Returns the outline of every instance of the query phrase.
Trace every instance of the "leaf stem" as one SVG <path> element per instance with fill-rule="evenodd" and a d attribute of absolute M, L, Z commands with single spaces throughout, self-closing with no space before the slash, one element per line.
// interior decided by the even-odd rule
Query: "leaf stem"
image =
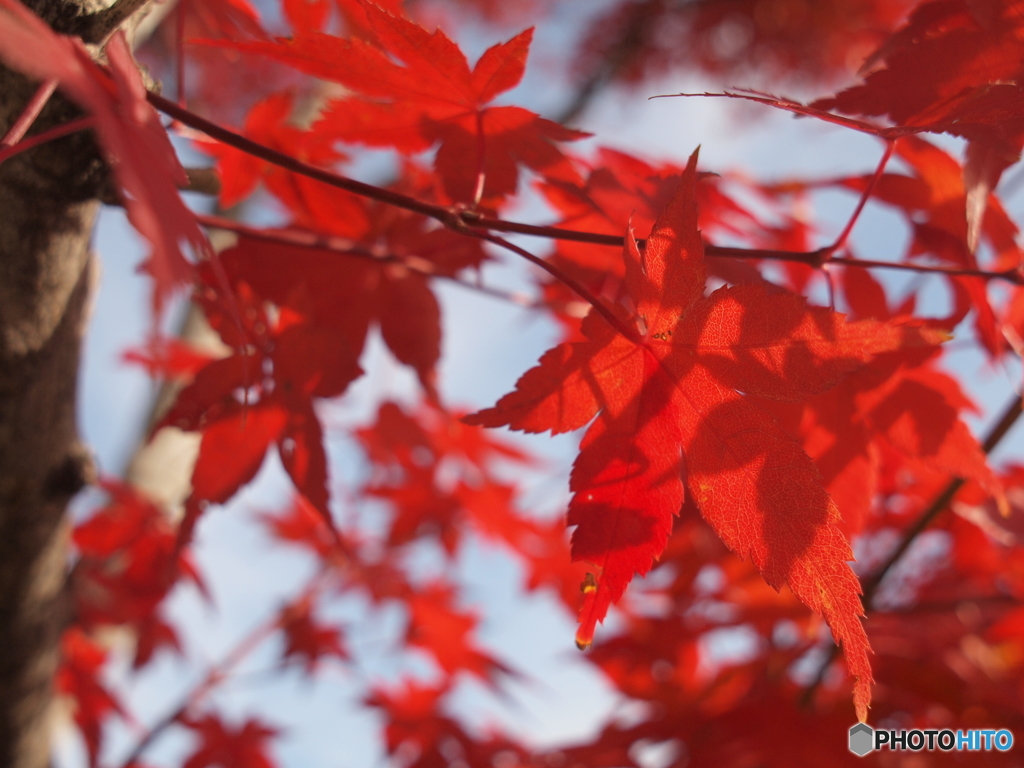
<path fill-rule="evenodd" d="M 989 271 L 977 269 L 924 265 L 900 262 L 887 262 L 841 257 L 834 257 L 827 260 L 827 263 L 836 263 L 851 267 L 870 269 L 875 268 L 880 268 L 915 272 L 923 274 L 933 274 L 949 276 L 963 276 L 976 277 L 988 280 L 1003 280 L 1016 285 L 1024 284 L 1024 278 L 1019 270 L 1013 269 L 998 271 Z"/>
<path fill-rule="evenodd" d="M 838 115 L 788 99 L 754 91 L 745 92 L 715 92 L 662 94 L 649 97 L 651 99 L 684 97 L 717 98 L 726 98 L 752 101 L 801 116 L 815 118 L 863 133 L 877 136 L 889 140 L 926 131 L 926 128 L 900 126 L 888 127 L 878 125 L 868 122 Z"/>
<path fill-rule="evenodd" d="M 483 232 L 469 231 L 468 235 L 493 243 L 518 255 L 549 273 L 557 280 L 567 286 L 588 303 L 623 337 L 636 342 L 640 340 L 637 332 L 632 330 L 587 288 L 565 273 L 551 263 L 540 258 L 520 247 L 498 236 Z"/>
<path fill-rule="evenodd" d="M 897 139 L 887 139 L 885 150 L 874 173 L 865 188 L 851 216 L 840 234 L 835 241 L 827 250 L 830 255 L 843 247 L 870 197 L 873 193 L 893 153 Z"/>
<path fill-rule="evenodd" d="M 69 122 L 58 125 L 40 133 L 20 141 L 13 145 L 0 148 L 0 163 L 42 144 L 46 143 L 76 132 L 92 128 L 95 122 L 93 116 L 86 116 Z"/>
<path fill-rule="evenodd" d="M 45 81 L 39 86 L 16 120 L 0 140 L 0 153 L 18 144 L 35 121 L 56 89 L 60 81 L 54 78 Z"/>

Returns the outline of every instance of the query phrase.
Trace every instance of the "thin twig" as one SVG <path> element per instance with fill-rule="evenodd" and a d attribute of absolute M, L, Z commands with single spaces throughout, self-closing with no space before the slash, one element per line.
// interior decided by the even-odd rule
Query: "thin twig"
<path fill-rule="evenodd" d="M 148 728 L 121 764 L 121 768 L 131 768 L 158 737 L 171 726 L 182 719 L 187 713 L 189 709 L 198 703 L 229 674 L 232 669 L 265 640 L 273 634 L 280 624 L 280 614 L 275 614 L 273 618 L 265 621 L 249 632 L 221 662 L 211 669 L 200 683 L 181 699 L 179 704 Z"/>
<path fill-rule="evenodd" d="M 167 99 L 152 92 L 147 92 L 147 99 L 156 108 L 183 124 L 206 133 L 210 137 L 285 169 L 312 178 L 328 185 L 348 191 L 360 196 L 386 203 L 434 218 L 445 223 L 452 223 L 457 214 L 444 207 L 424 202 L 398 192 L 357 181 L 309 164 L 260 144 L 201 117 Z"/>
<path fill-rule="evenodd" d="M 836 263 L 851 267 L 870 269 L 875 268 L 880 268 L 904 271 L 910 271 L 922 274 L 931 274 L 949 276 L 963 276 L 976 277 L 988 280 L 1002 280 L 1017 285 L 1024 284 L 1024 277 L 1018 269 L 1011 269 L 999 271 L 990 271 L 975 269 L 927 265 L 899 262 L 886 262 L 840 257 L 828 259 L 826 263 Z"/>
<path fill-rule="evenodd" d="M 753 101 L 801 116 L 811 117 L 859 132 L 887 139 L 893 139 L 924 132 L 927 128 L 900 126 L 886 127 L 865 121 L 834 114 L 785 98 L 757 92 L 727 91 L 717 92 L 662 94 L 649 97 L 650 99 L 673 98 L 683 97 L 690 98 L 723 98 Z"/>
<path fill-rule="evenodd" d="M 401 193 L 362 182 L 305 163 L 293 157 L 276 151 L 213 123 L 150 91 L 147 98 L 158 109 L 181 123 L 206 133 L 210 137 L 285 169 L 357 195 L 405 209 L 434 219 L 454 230 L 470 236 L 485 230 L 522 234 L 558 240 L 574 241 L 621 248 L 625 244 L 622 236 L 576 231 L 553 226 L 534 225 L 483 216 L 471 210 L 459 210 L 425 202 Z M 942 267 L 895 262 L 871 261 L 831 256 L 830 246 L 808 252 L 716 246 L 710 243 L 705 246 L 706 255 L 712 257 L 789 261 L 808 264 L 818 268 L 831 261 L 853 267 L 891 269 L 956 276 L 972 276 L 990 280 L 1003 280 L 1016 284 L 1024 284 L 1024 278 L 1015 270 L 991 271 Z M 645 241 L 637 240 L 638 246 L 643 247 Z"/>
<path fill-rule="evenodd" d="M 200 682 L 183 697 L 179 704 L 148 728 L 126 757 L 120 764 L 120 768 L 131 768 L 158 737 L 171 726 L 180 720 L 212 690 L 231 674 L 234 668 L 275 632 L 281 625 L 282 618 L 286 613 L 287 607 L 277 611 L 247 633 L 222 660 L 211 668 Z M 322 569 L 313 576 L 297 597 L 290 601 L 288 605 L 300 605 L 303 601 L 312 600 L 326 583 L 327 569 Z"/>
<path fill-rule="evenodd" d="M 518 246 L 502 238 L 492 234 L 470 231 L 468 235 L 493 243 L 518 255 L 549 273 L 557 280 L 567 286 L 588 303 L 620 334 L 625 338 L 636 341 L 639 337 L 638 333 L 631 329 L 602 302 L 584 286 L 563 272 L 553 264 L 538 257 Z"/>
<path fill-rule="evenodd" d="M 583 113 L 600 90 L 614 80 L 628 65 L 642 47 L 648 35 L 652 21 L 657 20 L 657 14 L 651 13 L 649 4 L 641 4 L 634 7 L 626 22 L 618 27 L 620 33 L 615 43 L 608 48 L 599 64 L 578 88 L 570 103 L 557 117 L 555 121 L 565 125 L 575 120 Z"/>
<path fill-rule="evenodd" d="M 216 196 L 220 194 L 221 190 L 221 183 L 216 171 L 212 168 L 197 168 L 189 167 L 185 169 L 188 181 L 188 185 L 181 190 L 188 191 L 211 196 Z"/>

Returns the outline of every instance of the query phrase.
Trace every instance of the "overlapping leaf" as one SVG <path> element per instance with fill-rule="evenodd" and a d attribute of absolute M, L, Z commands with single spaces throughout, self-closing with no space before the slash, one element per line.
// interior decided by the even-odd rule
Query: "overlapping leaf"
<path fill-rule="evenodd" d="M 197 141 L 201 149 L 217 158 L 217 171 L 221 180 L 220 203 L 226 209 L 238 204 L 255 190 L 260 181 L 287 206 L 294 208 L 297 199 L 306 207 L 316 208 L 318 203 L 330 208 L 334 219 L 345 229 L 332 228 L 331 232 L 348 235 L 366 226 L 365 203 L 355 196 L 314 182 L 308 178 L 289 173 L 280 168 L 233 147 L 208 140 Z M 332 149 L 322 137 L 318 138 L 290 123 L 295 105 L 294 93 L 287 91 L 270 95 L 253 105 L 246 117 L 242 132 L 246 137 L 267 147 L 286 153 L 318 167 L 331 168 L 346 157 Z"/>
<path fill-rule="evenodd" d="M 675 192 L 682 169 L 674 164 L 653 164 L 620 151 L 601 147 L 592 162 L 593 166 L 583 184 L 560 181 L 547 181 L 540 186 L 548 201 L 560 214 L 559 227 L 578 231 L 619 236 L 631 224 L 636 231 L 646 232 Z M 706 240 L 725 239 L 742 242 L 754 248 L 808 250 L 808 227 L 776 204 L 772 223 L 767 221 L 739 202 L 722 183 L 723 179 L 707 174 L 708 178 L 698 185 L 699 226 Z M 596 294 L 611 298 L 617 295 L 624 272 L 623 260 L 614 250 L 596 248 L 584 242 L 558 241 L 550 260 L 566 273 L 590 288 Z M 729 282 L 762 282 L 764 277 L 748 262 L 719 259 L 708 264 L 712 274 Z M 549 300 L 555 307 L 565 306 L 569 315 L 584 304 L 563 285 L 553 281 L 545 287 Z M 805 264 L 785 263 L 783 269 L 806 282 L 809 267 Z M 749 192 L 759 191 L 754 185 L 739 178 L 731 178 L 731 182 Z M 794 279 L 797 289 L 804 285 Z"/>
<path fill-rule="evenodd" d="M 1024 137 L 1024 48 L 1021 44 L 1024 16 L 1016 1 L 1006 0 L 933 0 L 917 7 L 904 28 L 890 38 L 868 64 L 884 61 L 885 65 L 868 75 L 863 83 L 812 105 L 853 114 L 890 117 L 898 125 L 961 136 L 969 140 L 964 178 L 967 194 L 968 248 L 975 250 L 989 196 L 1004 170 L 1019 159 Z"/>
<path fill-rule="evenodd" d="M 456 759 L 472 766 L 502 764 L 515 768 L 529 764 L 527 753 L 518 743 L 493 732 L 493 728 L 474 729 L 474 733 L 468 732 L 459 721 L 446 714 L 448 687 L 426 684 L 408 677 L 395 686 L 374 688 L 366 703 L 381 710 L 386 716 L 385 740 L 388 753 L 395 757 L 406 756 L 407 768 L 441 768 L 453 762 L 451 755 L 459 755 Z"/>
<path fill-rule="evenodd" d="M 464 671 L 477 676 L 483 680 L 493 682 L 498 673 L 511 673 L 509 668 L 479 648 L 472 636 L 478 622 L 477 617 L 453 604 L 456 597 L 452 589 L 442 584 L 434 584 L 407 596 L 410 618 L 405 640 L 410 644 L 430 654 L 447 676 L 454 676 L 457 672 Z"/>
<path fill-rule="evenodd" d="M 845 645 L 852 673 L 858 678 L 855 700 L 860 717 L 866 717 L 871 678 L 857 581 L 847 563 L 853 554 L 837 526 L 838 512 L 821 485 L 820 474 L 802 449 L 769 415 L 742 396 L 740 391 L 781 400 L 799 400 L 829 387 L 876 354 L 904 346 L 938 341 L 940 335 L 923 330 L 874 322 L 844 323 L 840 314 L 808 306 L 803 298 L 757 286 L 725 287 L 704 298 L 703 247 L 697 227 L 694 156 L 676 196 L 660 216 L 641 256 L 630 233 L 626 250 L 626 284 L 634 310 L 632 318 L 617 310 L 616 328 L 594 311 L 584 321 L 585 340 L 552 348 L 496 406 L 467 418 L 470 423 L 556 433 L 581 427 L 596 417 L 583 438 L 570 483 L 574 493 L 567 520 L 575 527 L 572 557 L 594 563 L 601 571 L 586 588 L 577 643 L 589 646 L 595 627 L 635 574 L 645 574 L 665 547 L 673 519 L 684 501 L 684 481 L 699 509 L 730 548 L 753 561 L 773 588 L 787 584 L 800 599 L 827 619 L 835 637 Z"/>
<path fill-rule="evenodd" d="M 211 249 L 195 218 L 181 200 L 177 189 L 188 181 L 156 113 L 145 100 L 145 87 L 122 33 L 114 35 L 106 49 L 110 65 L 109 76 L 92 61 L 80 41 L 58 35 L 17 0 L 1 0 L 0 5 L 0 60 L 14 69 L 39 80 L 56 79 L 64 92 L 95 118 L 98 139 L 113 170 L 130 221 L 153 247 L 146 267 L 155 279 L 154 304 L 159 310 L 170 291 L 192 279 L 192 269 L 182 250 L 190 247 L 197 255 L 208 256 Z"/>
<path fill-rule="evenodd" d="M 102 485 L 112 498 L 107 504 L 73 529 L 73 541 L 80 557 L 72 572 L 70 583 L 79 627 L 91 631 L 120 625 L 130 627 L 137 637 L 133 664 L 136 668 L 145 665 L 156 651 L 164 647 L 181 651 L 176 633 L 159 614 L 158 607 L 181 577 L 188 577 L 203 591 L 204 585 L 189 555 L 176 552 L 174 530 L 166 516 L 158 507 L 127 486 L 107 481 Z"/>
<path fill-rule="evenodd" d="M 338 396 L 362 372 L 348 340 L 285 310 L 272 323 L 261 301 L 244 282 L 235 283 L 233 297 L 221 297 L 207 285 L 196 297 L 207 311 L 208 318 L 234 353 L 203 368 L 177 398 L 161 425 L 202 432 L 200 451 L 192 475 L 192 489 L 182 534 L 185 538 L 205 504 L 226 502 L 257 473 L 271 444 L 277 446 L 283 464 L 297 487 L 329 524 L 331 517 L 322 429 L 313 407 L 313 398 Z"/>

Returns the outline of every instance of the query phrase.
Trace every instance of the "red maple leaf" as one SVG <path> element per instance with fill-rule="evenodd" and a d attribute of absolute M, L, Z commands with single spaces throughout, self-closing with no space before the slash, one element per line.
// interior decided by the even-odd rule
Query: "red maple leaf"
<path fill-rule="evenodd" d="M 295 215 L 299 227 L 336 233 L 359 243 L 346 243 L 355 251 L 351 256 L 311 246 L 269 242 L 243 235 L 237 246 L 220 254 L 226 270 L 254 287 L 261 297 L 306 316 L 311 324 L 329 328 L 334 335 L 348 343 L 354 356 L 360 355 L 372 323 L 377 325 L 387 346 L 399 361 L 414 368 L 430 399 L 436 399 L 434 369 L 441 352 L 441 310 L 426 275 L 452 276 L 466 267 L 477 267 L 487 258 L 478 241 L 464 238 L 447 229 L 431 229 L 425 217 L 378 204 L 360 207 L 361 216 L 339 215 L 339 200 L 326 185 L 298 186 L 289 194 L 293 174 L 264 178 Z M 423 180 L 411 165 L 400 189 Z M 343 201 L 357 200 L 346 192 Z"/>
<path fill-rule="evenodd" d="M 926 469 L 974 480 L 1004 508 L 1005 499 L 999 482 L 988 467 L 981 447 L 959 414 L 979 411 L 953 378 L 936 369 L 937 349 L 917 348 L 896 351 L 879 356 L 873 364 L 851 374 L 834 387 L 799 404 L 762 402 L 801 441 L 823 475 L 825 487 L 839 503 L 844 532 L 851 536 L 862 532 L 880 489 L 884 456 L 892 456 L 894 449 L 902 458 L 901 469 L 922 466 Z M 864 269 L 846 269 L 840 276 L 839 285 L 855 317 L 888 320 L 893 318 L 883 286 Z"/>
<path fill-rule="evenodd" d="M 446 675 L 451 676 L 463 670 L 486 681 L 491 680 L 500 672 L 512 674 L 507 666 L 479 649 L 471 637 L 479 621 L 476 617 L 454 605 L 455 591 L 444 583 L 435 583 L 406 597 L 410 615 L 406 638 L 410 646 L 417 647 L 431 655 Z"/>
<path fill-rule="evenodd" d="M 448 198 L 459 203 L 483 202 L 491 207 L 516 190 L 520 163 L 549 178 L 578 181 L 578 173 L 555 144 L 587 136 L 515 106 L 487 106 L 496 96 L 515 87 L 522 78 L 532 35 L 532 29 L 485 51 L 472 70 L 460 48 L 439 29 L 433 33 L 370 2 L 360 2 L 374 40 L 345 39 L 306 30 L 289 39 L 230 44 L 240 50 L 258 53 L 285 63 L 313 76 L 341 83 L 358 95 L 333 101 L 313 128 L 313 133 L 336 140 L 396 148 L 405 153 L 418 153 L 440 143 L 434 163 Z"/>
<path fill-rule="evenodd" d="M 266 35 L 261 26 L 259 14 L 247 0 L 181 0 L 173 12 L 185 14 L 187 18 L 182 25 L 185 38 L 217 36 L 233 39 L 252 37 L 263 39 Z"/>
<path fill-rule="evenodd" d="M 298 308 L 307 317 L 310 329 L 329 333 L 334 345 L 344 345 L 352 362 L 361 354 L 371 323 L 377 322 L 384 339 L 399 361 L 414 367 L 428 392 L 433 392 L 434 366 L 440 355 L 440 308 L 426 278 L 410 272 L 399 264 L 379 266 L 366 259 L 333 254 L 313 248 L 294 247 L 245 239 L 239 247 L 223 254 L 227 268 L 247 276 L 264 296 L 281 306 Z M 313 368 L 318 364 L 316 357 L 306 357 L 295 362 Z"/>
<path fill-rule="evenodd" d="M 306 207 L 315 202 L 309 198 L 329 196 L 332 220 L 342 219 L 349 229 L 339 233 L 347 235 L 365 225 L 364 204 L 362 200 L 343 192 L 326 187 L 305 177 L 289 173 L 263 160 L 236 148 L 208 139 L 197 139 L 196 143 L 201 149 L 217 158 L 217 172 L 221 180 L 220 203 L 226 209 L 238 204 L 255 190 L 261 179 L 287 204 L 297 197 Z M 253 105 L 247 114 L 242 132 L 245 136 L 267 147 L 284 152 L 312 165 L 328 168 L 345 159 L 344 155 L 332 149 L 329 142 L 289 123 L 294 111 L 295 97 L 291 91 L 270 94 Z"/>
<path fill-rule="evenodd" d="M 411 679 L 405 679 L 392 688 L 376 687 L 366 699 L 364 703 L 381 709 L 386 716 L 385 739 L 389 755 L 404 757 L 403 762 L 409 768 L 446 768 L 456 761 L 451 758 L 453 754 L 460 755 L 459 761 L 474 766 L 502 764 L 516 768 L 527 765 L 520 747 L 506 739 L 491 733 L 485 727 L 483 734 L 471 735 L 454 719 L 445 713 L 446 698 L 449 691 L 447 685 L 433 687 Z"/>
<path fill-rule="evenodd" d="M 55 686 L 60 693 L 72 697 L 75 702 L 74 718 L 84 737 L 89 755 L 89 766 L 98 765 L 103 723 L 107 715 L 113 713 L 124 714 L 118 700 L 109 692 L 100 679 L 101 670 L 106 660 L 106 651 L 92 640 L 79 627 L 72 627 L 62 636 L 60 665 L 56 673 Z"/>
<path fill-rule="evenodd" d="M 283 0 L 282 7 L 293 29 L 299 32 L 318 32 L 322 30 L 330 13 L 330 5 L 329 0 Z"/>
<path fill-rule="evenodd" d="M 288 508 L 278 515 L 267 514 L 261 515 L 261 520 L 266 526 L 270 534 L 277 539 L 303 547 L 318 557 L 328 561 L 339 552 L 336 539 L 325 525 L 323 518 L 303 496 L 296 496 Z"/>
<path fill-rule="evenodd" d="M 156 336 L 149 339 L 143 346 L 130 348 L 122 354 L 122 361 L 142 366 L 152 378 L 160 377 L 168 379 L 183 378 L 191 378 L 214 359 L 211 355 L 187 344 L 177 338 Z"/>
<path fill-rule="evenodd" d="M 327 466 L 321 426 L 313 408 L 314 398 L 335 397 L 362 373 L 347 339 L 284 308 L 272 323 L 262 303 L 247 284 L 239 282 L 230 298 L 222 297 L 208 285 L 196 295 L 211 322 L 235 353 L 205 366 L 182 392 L 160 424 L 203 433 L 199 455 L 192 473 L 192 490 L 181 535 L 185 539 L 206 503 L 224 503 L 256 475 L 271 444 L 276 444 L 283 464 L 298 489 L 330 524 Z M 209 269 L 202 270 L 209 283 L 217 284 Z"/>
<path fill-rule="evenodd" d="M 641 159 L 616 150 L 600 147 L 585 184 L 548 180 L 540 186 L 549 203 L 562 215 L 557 226 L 583 232 L 618 235 L 630 225 L 637 231 L 645 231 L 652 226 L 658 214 L 668 203 L 677 189 L 682 168 L 672 164 L 653 165 Z M 704 174 L 698 188 L 699 227 L 706 240 L 720 238 L 739 239 L 756 248 L 809 250 L 808 227 L 778 205 L 773 212 L 774 223 L 760 218 L 727 193 L 716 174 Z M 598 295 L 616 296 L 624 273 L 624 265 L 619 255 L 611 249 L 597 249 L 585 242 L 557 241 L 550 261 Z M 762 282 L 762 276 L 749 264 L 733 260 L 715 259 L 708 266 L 713 275 L 729 282 Z M 561 283 L 550 282 L 544 287 L 549 303 L 554 307 L 564 306 L 569 315 L 587 306 Z M 804 264 L 784 262 L 780 265 L 791 276 L 794 290 L 802 290 L 812 269 Z M 761 189 L 736 174 L 729 180 L 746 191 L 763 194 Z"/>
<path fill-rule="evenodd" d="M 274 768 L 275 762 L 266 755 L 267 746 L 265 742 L 277 734 L 277 730 L 269 727 L 254 719 L 247 720 L 239 729 L 225 724 L 217 715 L 207 715 L 197 720 L 188 720 L 184 723 L 197 732 L 202 741 L 199 747 L 183 764 L 183 768 L 206 768 L 210 766 L 232 766 L 236 768 Z"/>
<path fill-rule="evenodd" d="M 492 465 L 498 460 L 529 463 L 528 457 L 511 446 L 488 435 L 485 430 L 465 425 L 453 415 L 434 408 L 422 408 L 411 416 L 391 401 L 380 405 L 375 423 L 356 432 L 375 466 L 374 479 L 364 490 L 367 495 L 388 500 L 396 511 L 386 540 L 392 547 L 436 535 L 449 556 L 453 558 L 468 530 L 467 522 L 490 540 L 506 543 L 517 554 L 532 550 L 539 535 L 537 527 L 514 510 L 516 489 L 492 477 Z"/>
<path fill-rule="evenodd" d="M 72 571 L 71 584 L 78 624 L 86 630 L 121 625 L 129 625 L 136 634 L 137 642 L 133 666 L 138 667 L 147 663 L 157 649 L 167 647 L 180 651 L 176 633 L 158 614 L 158 606 L 182 576 L 189 578 L 205 593 L 205 586 L 190 557 L 175 552 L 175 532 L 165 513 L 129 486 L 104 480 L 101 485 L 110 494 L 110 501 L 86 520 L 76 525 L 72 537 L 80 558 Z"/>
<path fill-rule="evenodd" d="M 363 0 L 333 0 L 342 17 L 346 31 L 352 36 L 371 41 L 375 41 L 376 37 L 367 16 L 366 6 Z M 396 16 L 402 13 L 403 0 L 380 0 L 374 4 Z"/>
<path fill-rule="evenodd" d="M 864 719 L 872 683 L 857 580 L 847 563 L 853 554 L 837 526 L 838 510 L 822 487 L 819 472 L 801 447 L 765 412 L 737 391 L 783 400 L 798 400 L 826 389 L 879 352 L 938 340 L 941 334 L 873 321 L 846 323 L 835 312 L 808 306 L 803 298 L 761 286 L 726 287 L 704 297 L 705 270 L 695 202 L 696 160 L 692 156 L 674 200 L 660 215 L 642 256 L 630 232 L 625 250 L 627 291 L 635 313 L 616 308 L 613 320 L 592 311 L 582 323 L 586 341 L 563 344 L 549 351 L 496 406 L 466 418 L 470 423 L 556 433 L 576 429 L 595 419 L 584 437 L 572 474 L 568 523 L 575 526 L 572 556 L 599 566 L 599 576 L 586 584 L 577 643 L 588 647 L 596 626 L 636 573 L 645 574 L 666 545 L 673 518 L 684 501 L 684 481 L 702 513 L 732 550 L 752 560 L 773 588 L 787 584 L 800 599 L 826 619 L 836 639 L 845 644 L 851 670 L 858 679 L 855 703 Z"/>
<path fill-rule="evenodd" d="M 173 82 L 178 95 L 187 100 L 189 107 L 217 120 L 228 123 L 237 122 L 255 102 L 274 90 L 299 84 L 297 73 L 265 58 L 236 51 L 191 44 L 196 40 L 269 40 L 258 11 L 249 0 L 179 0 L 149 40 L 144 42 L 140 53 L 155 75 L 165 82 Z M 268 10 L 266 5 L 258 4 L 261 10 Z M 232 94 L 230 99 L 223 98 L 226 93 Z"/>
<path fill-rule="evenodd" d="M 280 624 L 285 636 L 286 644 L 284 651 L 284 659 L 296 658 L 302 660 L 306 674 L 312 674 L 322 657 L 331 656 L 343 660 L 347 659 L 348 655 L 342 643 L 339 629 L 322 624 L 313 613 L 313 606 L 311 600 L 304 600 L 288 607 L 281 613 Z"/>

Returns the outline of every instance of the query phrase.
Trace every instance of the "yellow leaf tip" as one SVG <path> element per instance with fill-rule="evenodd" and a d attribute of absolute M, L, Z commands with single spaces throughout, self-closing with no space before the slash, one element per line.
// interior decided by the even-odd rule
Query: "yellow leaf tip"
<path fill-rule="evenodd" d="M 1004 519 L 1009 517 L 1011 513 L 1011 507 L 1005 495 L 1001 493 L 996 496 L 996 502 L 997 508 L 1000 514 Z"/>
<path fill-rule="evenodd" d="M 592 593 L 596 591 L 597 587 L 596 578 L 595 580 L 594 574 L 588 572 L 585 577 L 580 586 L 580 590 L 584 595 Z"/>

